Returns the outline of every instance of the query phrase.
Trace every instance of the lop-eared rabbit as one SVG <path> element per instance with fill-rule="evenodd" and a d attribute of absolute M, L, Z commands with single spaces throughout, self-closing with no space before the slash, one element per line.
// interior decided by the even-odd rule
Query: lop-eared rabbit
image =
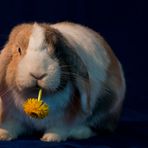
<path fill-rule="evenodd" d="M 22 24 L 15 27 L 10 34 L 9 38 L 0 55 L 0 140 L 12 140 L 23 134 L 28 134 L 34 131 L 39 131 L 43 133 L 41 140 L 44 141 L 62 141 L 69 138 L 80 139 L 84 139 L 93 136 L 102 131 L 113 131 L 115 128 L 121 112 L 125 91 L 125 82 L 122 68 L 120 63 L 105 40 L 97 33 L 89 28 L 78 24 L 67 22 L 55 23 L 57 24 L 35 23 Z M 43 89 L 43 100 L 50 106 L 50 111 L 47 117 L 43 119 L 35 119 L 27 116 L 23 110 L 23 104 L 26 100 L 28 98 L 37 96 L 39 87 Z"/>

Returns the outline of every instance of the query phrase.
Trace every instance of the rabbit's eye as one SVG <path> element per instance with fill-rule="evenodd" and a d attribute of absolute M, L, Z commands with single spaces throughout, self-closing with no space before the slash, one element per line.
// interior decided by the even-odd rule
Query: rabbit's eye
<path fill-rule="evenodd" d="M 21 48 L 18 48 L 18 51 L 21 56 Z"/>

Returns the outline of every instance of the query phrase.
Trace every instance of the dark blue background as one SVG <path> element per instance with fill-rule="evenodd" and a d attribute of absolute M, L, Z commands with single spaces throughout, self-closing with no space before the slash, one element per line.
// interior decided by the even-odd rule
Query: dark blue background
<path fill-rule="evenodd" d="M 147 46 L 148 42 L 148 28 L 148 17 L 147 12 L 148 6 L 145 0 L 131 0 L 127 1 L 101 0 L 8 0 L 0 1 L 0 48 L 2 48 L 5 42 L 12 27 L 20 23 L 27 22 L 50 22 L 52 23 L 62 21 L 72 21 L 78 23 L 83 24 L 90 27 L 95 30 L 101 33 L 111 46 L 117 56 L 120 60 L 124 68 L 127 86 L 127 91 L 122 117 L 119 126 L 117 130 L 114 134 L 109 137 L 95 137 L 85 141 L 69 141 L 60 145 L 59 143 L 51 146 L 62 146 L 66 147 L 68 144 L 74 147 L 82 146 L 87 147 L 91 142 L 91 146 L 94 147 L 99 145 L 104 146 L 123 146 L 124 143 L 127 146 L 139 146 L 148 145 L 145 139 L 148 135 L 148 97 L 147 93 L 148 73 L 147 67 L 148 50 Z M 24 143 L 24 139 L 9 143 L 1 143 L 8 146 L 11 145 L 19 146 L 17 145 Z M 35 141 L 37 145 L 43 147 L 48 145 L 39 142 L 39 141 Z M 26 145 L 31 145 L 30 141 L 25 140 Z M 116 141 L 115 139 L 119 139 Z"/>

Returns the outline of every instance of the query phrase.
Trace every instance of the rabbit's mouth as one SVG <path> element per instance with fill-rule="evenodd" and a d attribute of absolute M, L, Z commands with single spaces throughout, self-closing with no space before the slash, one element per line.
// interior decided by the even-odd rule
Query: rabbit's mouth
<path fill-rule="evenodd" d="M 30 90 L 34 89 L 33 90 L 37 88 L 41 88 L 45 90 L 51 92 L 49 91 L 53 92 L 57 90 L 60 85 L 60 80 L 61 82 L 60 75 L 59 73 L 59 77 L 57 77 L 53 75 L 52 75 L 49 73 L 47 73 L 43 76 L 39 78 L 38 78 L 27 73 L 28 74 L 22 74 L 17 76 L 16 79 L 16 85 L 19 91 L 23 91 L 27 89 L 27 90 L 31 89 Z"/>
<path fill-rule="evenodd" d="M 28 84 L 27 82 L 21 83 L 23 82 L 22 80 L 20 84 L 18 81 L 17 85 L 17 89 L 20 93 L 24 93 L 27 94 L 25 93 L 32 94 L 37 94 L 40 88 L 44 91 L 44 94 L 48 93 L 49 94 L 53 94 L 64 89 L 67 83 L 67 81 L 62 81 L 61 79 L 61 83 L 56 87 L 50 87 L 50 85 L 46 82 L 48 81 L 39 80 L 33 81 L 35 80 L 30 80 Z"/>

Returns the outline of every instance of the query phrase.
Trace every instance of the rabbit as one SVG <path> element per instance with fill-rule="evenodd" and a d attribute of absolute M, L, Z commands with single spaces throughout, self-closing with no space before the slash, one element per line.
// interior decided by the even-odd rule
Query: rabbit
<path fill-rule="evenodd" d="M 119 119 L 122 108 L 126 88 L 124 75 L 122 67 L 119 61 L 108 44 L 100 34 L 85 26 L 70 22 L 61 22 L 53 24 L 33 22 L 21 24 L 13 28 L 9 36 L 8 41 L 2 50 L 0 56 L 0 140 L 12 140 L 17 138 L 22 135 L 31 134 L 35 131 L 42 132 L 41 140 L 48 142 L 54 141 L 57 142 L 64 141 L 70 138 L 75 139 L 85 139 L 97 135 L 103 131 L 107 131 L 111 132 L 115 129 Z M 36 97 L 40 87 L 43 91 L 43 100 L 50 106 L 50 111 L 47 117 L 43 119 L 35 119 L 27 116 L 23 110 L 23 104 L 27 98 Z"/>

